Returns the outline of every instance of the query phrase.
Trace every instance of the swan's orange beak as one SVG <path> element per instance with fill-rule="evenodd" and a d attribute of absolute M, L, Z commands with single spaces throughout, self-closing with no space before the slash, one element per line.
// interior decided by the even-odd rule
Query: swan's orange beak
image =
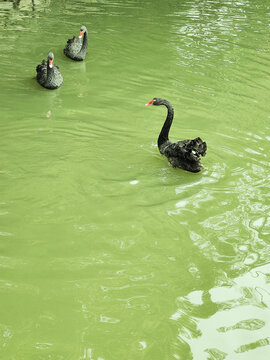
<path fill-rule="evenodd" d="M 53 60 L 51 59 L 49 59 L 49 67 L 52 68 L 53 66 Z"/>
<path fill-rule="evenodd" d="M 145 105 L 145 106 L 149 106 L 153 104 L 154 99 L 152 100 L 146 104 Z"/>
<path fill-rule="evenodd" d="M 79 38 L 83 38 L 82 37 L 84 33 L 83 31 L 80 31 Z"/>

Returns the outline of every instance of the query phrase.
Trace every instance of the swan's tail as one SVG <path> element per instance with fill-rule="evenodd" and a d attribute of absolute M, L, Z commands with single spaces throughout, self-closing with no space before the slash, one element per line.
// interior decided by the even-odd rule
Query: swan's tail
<path fill-rule="evenodd" d="M 198 151 L 201 156 L 205 156 L 206 154 L 207 149 L 207 145 L 205 141 L 204 143 L 201 139 L 201 138 L 198 137 L 197 139 L 194 139 L 198 141 Z"/>
<path fill-rule="evenodd" d="M 198 138 L 191 140 L 188 146 L 190 152 L 190 156 L 195 160 L 199 160 L 200 156 L 205 156 L 206 154 L 207 149 L 207 145 L 205 141 L 204 143 L 200 137 L 196 137 Z"/>
<path fill-rule="evenodd" d="M 36 66 L 36 71 L 37 73 L 41 71 L 44 67 L 45 65 L 46 67 L 46 63 L 44 59 L 43 59 L 42 63 Z"/>

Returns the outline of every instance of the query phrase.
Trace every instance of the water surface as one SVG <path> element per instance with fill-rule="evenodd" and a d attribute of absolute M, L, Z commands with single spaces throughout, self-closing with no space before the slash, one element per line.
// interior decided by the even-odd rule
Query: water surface
<path fill-rule="evenodd" d="M 4 359 L 66 359 L 114 360 L 122 359 L 239 360 L 270 359 L 270 313 L 269 174 L 270 58 L 269 35 L 270 5 L 257 0 L 227 1 L 193 0 L 171 1 L 69 1 L 0 1 L 0 66 L 1 70 L 0 111 L 1 148 L 0 249 L 0 357 Z M 171 168 L 157 150 L 156 140 L 166 115 L 165 109 L 143 106 L 155 96 L 168 99 L 174 105 L 175 117 L 170 136 L 172 140 L 199 136 L 208 142 L 208 154 L 203 160 L 204 170 L 198 175 Z M 35 81 L 35 66 L 52 51 L 64 78 L 63 87 L 54 91 L 45 90 Z M 77 35 L 81 24 L 87 25 L 89 33 L 88 55 L 84 63 L 73 62 L 62 54 L 67 38 Z"/>

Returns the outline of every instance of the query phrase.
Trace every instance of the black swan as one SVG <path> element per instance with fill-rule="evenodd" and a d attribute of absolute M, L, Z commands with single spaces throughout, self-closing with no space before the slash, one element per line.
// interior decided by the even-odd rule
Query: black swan
<path fill-rule="evenodd" d="M 81 26 L 79 37 L 77 39 L 75 36 L 71 39 L 68 40 L 66 45 L 64 49 L 64 54 L 68 57 L 76 61 L 80 61 L 84 60 L 86 55 L 88 44 L 88 32 L 86 27 L 85 26 Z M 83 36 L 83 41 L 82 39 Z"/>
<path fill-rule="evenodd" d="M 41 64 L 37 65 L 36 69 L 37 75 L 37 80 L 39 84 L 48 89 L 55 89 L 59 88 L 62 84 L 63 82 L 63 78 L 60 72 L 58 67 L 54 65 L 54 55 L 51 51 L 48 54 L 47 63 L 44 59 Z"/>
<path fill-rule="evenodd" d="M 185 140 L 179 141 L 174 143 L 170 141 L 168 137 L 170 128 L 171 127 L 174 115 L 174 111 L 172 105 L 166 100 L 159 98 L 155 98 L 147 103 L 146 106 L 153 105 L 162 105 L 166 106 L 168 111 L 167 116 L 158 138 L 158 147 L 161 154 L 166 156 L 171 164 L 175 168 L 180 168 L 192 172 L 198 172 L 202 169 L 202 165 L 200 161 L 200 156 L 205 156 L 207 148 L 207 144 L 198 137 L 192 140 Z"/>

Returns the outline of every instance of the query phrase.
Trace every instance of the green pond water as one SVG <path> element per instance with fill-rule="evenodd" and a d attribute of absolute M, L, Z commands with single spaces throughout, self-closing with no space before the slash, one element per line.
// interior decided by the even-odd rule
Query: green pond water
<path fill-rule="evenodd" d="M 270 107 L 270 2 L 255 0 L 167 0 L 122 0 L 70 1 L 23 0 L 19 1 L 0 1 L 0 231 L 0 360 L 141 360 L 268 360 L 270 356 L 270 207 L 269 195 Z M 144 107 L 154 96 L 170 100 L 176 111 L 170 134 L 172 141 L 200 136 L 208 145 L 207 155 L 202 160 L 205 170 L 196 174 L 170 167 L 167 160 L 159 154 L 156 141 L 166 115 L 165 107 Z M 52 50 L 64 79 L 62 88 L 52 91 L 42 88 L 35 80 L 35 68 Z M 64 56 L 63 49 L 67 40 L 78 33 L 82 24 L 87 26 L 89 33 L 88 53 L 85 62 L 74 62 Z"/>

